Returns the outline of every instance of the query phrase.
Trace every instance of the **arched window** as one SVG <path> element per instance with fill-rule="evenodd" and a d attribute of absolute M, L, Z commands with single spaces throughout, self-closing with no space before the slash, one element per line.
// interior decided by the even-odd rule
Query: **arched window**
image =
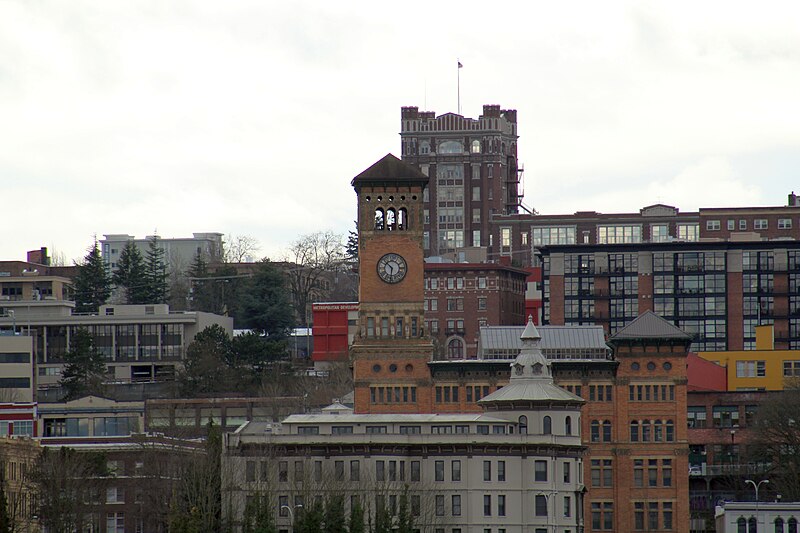
<path fill-rule="evenodd" d="M 390 231 L 397 229 L 397 223 L 396 212 L 394 208 L 391 208 L 386 211 L 386 228 Z"/>
<path fill-rule="evenodd" d="M 649 420 L 643 420 L 642 423 L 641 433 L 642 435 L 642 442 L 650 442 L 651 438 L 651 426 Z"/>
<path fill-rule="evenodd" d="M 453 338 L 448 342 L 447 349 L 448 357 L 451 359 L 459 359 L 463 358 L 463 341 L 459 338 Z"/>
<path fill-rule="evenodd" d="M 518 420 L 519 426 L 519 433 L 522 434 L 527 434 L 528 423 L 528 419 L 525 415 L 521 415 Z"/>
<path fill-rule="evenodd" d="M 398 225 L 397 223 L 398 230 L 404 230 L 408 229 L 407 211 L 406 208 L 400 208 L 398 211 Z"/>
<path fill-rule="evenodd" d="M 653 425 L 654 432 L 653 436 L 654 438 L 654 442 L 663 442 L 663 430 L 662 421 L 658 420 L 654 420 Z"/>
<path fill-rule="evenodd" d="M 377 208 L 375 211 L 375 225 L 374 230 L 383 230 L 385 227 L 385 223 L 384 212 L 382 208 Z"/>
<path fill-rule="evenodd" d="M 591 423 L 591 442 L 600 442 L 600 422 L 594 419 Z"/>
<path fill-rule="evenodd" d="M 788 520 L 788 533 L 798 533 L 798 524 L 797 520 L 793 517 Z"/>
<path fill-rule="evenodd" d="M 639 442 L 639 425 L 638 421 L 632 421 L 630 424 L 630 441 L 633 442 Z"/>
<path fill-rule="evenodd" d="M 612 438 L 611 437 L 611 423 L 608 419 L 603 422 L 603 441 L 606 442 L 611 442 Z"/>
<path fill-rule="evenodd" d="M 543 419 L 543 434 L 548 435 L 552 433 L 552 421 L 550 416 L 545 416 Z"/>
<path fill-rule="evenodd" d="M 774 522 L 774 529 L 775 533 L 784 533 L 784 522 L 782 518 L 781 517 L 777 517 Z"/>
<path fill-rule="evenodd" d="M 568 435 L 572 435 L 572 420 L 570 416 L 565 417 L 565 434 Z"/>
<path fill-rule="evenodd" d="M 737 521 L 737 533 L 747 533 L 747 522 L 745 518 L 744 517 L 740 517 Z"/>
<path fill-rule="evenodd" d="M 471 144 L 471 153 L 475 154 L 479 154 L 481 152 L 481 148 L 480 141 L 478 140 L 473 140 Z"/>
<path fill-rule="evenodd" d="M 751 516 L 748 521 L 748 527 L 749 533 L 758 533 L 758 526 L 756 517 Z"/>

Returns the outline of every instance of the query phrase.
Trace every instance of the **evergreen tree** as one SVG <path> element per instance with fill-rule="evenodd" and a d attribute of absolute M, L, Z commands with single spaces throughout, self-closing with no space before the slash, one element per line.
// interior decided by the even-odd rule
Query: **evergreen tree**
<path fill-rule="evenodd" d="M 74 331 L 70 340 L 70 348 L 64 357 L 65 365 L 60 382 L 60 386 L 64 389 L 66 402 L 89 394 L 100 394 L 103 390 L 103 383 L 107 372 L 105 359 L 95 348 L 93 339 L 86 328 L 81 328 Z"/>
<path fill-rule="evenodd" d="M 148 239 L 148 248 L 145 259 L 145 265 L 146 295 L 147 303 L 158 304 L 167 302 L 168 298 L 168 274 L 165 259 L 165 251 L 159 244 L 159 237 L 156 234 Z"/>
<path fill-rule="evenodd" d="M 358 501 L 351 509 L 351 511 L 348 523 L 348 533 L 366 533 L 366 527 L 364 519 L 364 509 Z"/>
<path fill-rule="evenodd" d="M 101 255 L 96 239 L 93 245 L 89 248 L 83 262 L 77 265 L 78 269 L 77 274 L 74 279 L 76 311 L 84 313 L 97 313 L 100 306 L 106 303 L 111 293 L 111 282 L 104 261 Z"/>
<path fill-rule="evenodd" d="M 122 251 L 117 264 L 117 268 L 112 277 L 113 282 L 116 286 L 124 289 L 125 297 L 125 303 L 130 304 L 139 304 L 148 303 L 147 298 L 147 280 L 145 274 L 145 266 L 143 258 L 140 251 L 133 241 L 128 241 Z"/>
<path fill-rule="evenodd" d="M 262 495 L 260 491 L 256 491 L 252 499 L 246 504 L 242 533 L 278 533 L 268 496 Z"/>
<path fill-rule="evenodd" d="M 318 505 L 314 504 L 307 508 L 296 508 L 294 531 L 298 533 L 321 533 L 323 530 L 324 509 Z"/>
<path fill-rule="evenodd" d="M 346 260 L 357 263 L 359 255 L 359 246 L 358 235 L 357 231 L 349 230 L 348 235 L 345 246 L 345 256 Z"/>
<path fill-rule="evenodd" d="M 186 273 L 190 283 L 190 307 L 192 310 L 216 313 L 217 309 L 215 305 L 215 297 L 213 289 L 213 281 L 204 279 L 210 276 L 207 263 L 202 254 L 198 253 Z"/>
<path fill-rule="evenodd" d="M 280 340 L 286 337 L 295 324 L 291 304 L 283 274 L 267 260 L 261 262 L 253 277 L 249 279 L 247 284 L 240 297 L 240 309 L 238 315 L 243 327 L 252 329 L 260 334 L 264 334 L 271 340 Z"/>
<path fill-rule="evenodd" d="M 324 533 L 347 533 L 345 514 L 344 497 L 341 493 L 330 497 L 326 503 L 324 515 Z"/>
<path fill-rule="evenodd" d="M 199 332 L 187 348 L 186 357 L 183 371 L 178 375 L 183 394 L 193 398 L 197 394 L 226 391 L 231 387 L 235 388 L 236 378 L 231 371 L 234 356 L 231 349 L 231 340 L 227 333 L 221 326 L 214 324 Z"/>
<path fill-rule="evenodd" d="M 396 533 L 413 533 L 414 527 L 413 515 L 409 507 L 409 490 L 407 485 L 406 485 L 403 492 L 400 496 L 399 510 L 398 515 L 397 528 L 395 529 Z"/>

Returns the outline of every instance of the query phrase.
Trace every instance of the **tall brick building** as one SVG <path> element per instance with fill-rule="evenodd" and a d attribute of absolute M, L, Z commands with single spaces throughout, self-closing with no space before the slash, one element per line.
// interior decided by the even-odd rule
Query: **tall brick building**
<path fill-rule="evenodd" d="M 517 152 L 517 110 L 502 110 L 499 105 L 485 105 L 481 116 L 476 120 L 452 113 L 436 116 L 434 112 L 420 110 L 416 107 L 403 107 L 401 111 L 402 160 L 414 166 L 431 179 L 424 193 L 424 247 L 426 255 L 439 255 L 469 246 L 488 247 L 490 256 L 494 253 L 496 244 L 491 237 L 490 224 L 494 214 L 513 214 L 519 211 L 520 197 Z"/>

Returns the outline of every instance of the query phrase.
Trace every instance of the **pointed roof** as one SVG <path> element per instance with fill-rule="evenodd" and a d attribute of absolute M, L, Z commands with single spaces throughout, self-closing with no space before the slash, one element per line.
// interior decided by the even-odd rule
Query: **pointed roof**
<path fill-rule="evenodd" d="M 514 402 L 567 402 L 571 403 L 584 402 L 581 398 L 555 385 L 553 381 L 550 362 L 545 358 L 540 346 L 541 337 L 533 323 L 532 317 L 529 316 L 528 324 L 520 337 L 522 345 L 519 355 L 511 365 L 512 369 L 509 384 L 483 398 L 478 403 L 483 405 Z"/>
<path fill-rule="evenodd" d="M 656 314 L 652 311 L 648 310 L 641 314 L 629 324 L 615 334 L 611 336 L 610 340 L 652 339 L 669 340 L 691 341 L 691 336 L 665 319 Z"/>
<path fill-rule="evenodd" d="M 416 183 L 428 184 L 429 178 L 418 169 L 411 165 L 402 161 L 390 153 L 356 176 L 351 182 L 352 187 L 358 187 L 369 184 L 390 182 L 407 184 Z"/>

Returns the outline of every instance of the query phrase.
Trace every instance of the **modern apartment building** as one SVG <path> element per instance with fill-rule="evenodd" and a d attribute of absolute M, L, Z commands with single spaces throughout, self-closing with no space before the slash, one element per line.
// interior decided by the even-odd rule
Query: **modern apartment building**
<path fill-rule="evenodd" d="M 225 435 L 223 458 L 223 508 L 230 511 L 240 526 L 246 502 L 265 495 L 277 514 L 279 530 L 288 532 L 294 515 L 339 495 L 349 511 L 358 503 L 366 509 L 371 524 L 382 510 L 397 516 L 401 497 L 407 496 L 414 530 L 456 533 L 479 531 L 498 533 L 548 532 L 577 533 L 584 524 L 581 431 L 581 398 L 553 384 L 550 365 L 538 347 L 540 336 L 531 322 L 521 335 L 522 348 L 515 360 L 508 386 L 479 400 L 484 413 L 360 415 L 343 408 L 324 414 L 293 415 L 274 425 L 250 423 L 235 433 Z M 601 525 L 611 522 L 611 512 L 606 501 L 591 519 Z"/>
<path fill-rule="evenodd" d="M 164 250 L 164 262 L 169 267 L 183 272 L 187 269 L 198 255 L 202 255 L 207 262 L 221 262 L 223 257 L 223 233 L 193 233 L 193 237 L 179 238 L 163 238 L 157 235 L 157 242 L 159 247 Z M 144 257 L 154 236 L 149 236 L 138 239 L 134 236 L 125 234 L 106 234 L 103 239 L 99 241 L 101 253 L 108 269 L 113 272 L 116 268 L 120 255 L 128 242 L 133 242 Z"/>
<path fill-rule="evenodd" d="M 775 349 L 795 349 L 800 347 L 800 252 L 795 241 L 787 240 L 765 241 L 715 241 L 546 246 L 541 249 L 544 285 L 544 324 L 600 324 L 612 335 L 640 314 L 650 309 L 692 335 L 692 351 L 748 350 L 756 347 L 755 327 L 759 325 L 774 324 Z"/>
<path fill-rule="evenodd" d="M 485 105 L 478 120 L 451 113 L 437 116 L 432 111 L 419 111 L 418 107 L 403 107 L 401 111 L 401 132 L 402 158 L 431 179 L 423 194 L 424 208 L 424 255 L 440 255 L 466 247 L 488 247 L 491 253 L 493 246 L 490 223 L 493 214 L 517 214 L 520 205 L 519 168 L 517 157 L 517 110 L 504 110 L 498 105 Z"/>

